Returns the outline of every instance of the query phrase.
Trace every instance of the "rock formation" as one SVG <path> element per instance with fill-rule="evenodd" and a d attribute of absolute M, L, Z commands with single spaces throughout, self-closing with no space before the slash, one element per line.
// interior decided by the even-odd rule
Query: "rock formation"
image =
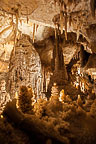
<path fill-rule="evenodd" d="M 28 42 L 27 36 L 22 36 L 19 40 L 16 45 L 15 52 L 15 54 L 13 50 L 12 52 L 10 60 L 9 71 L 8 88 L 7 86 L 8 92 L 9 90 L 12 98 L 13 98 L 16 91 L 18 91 L 18 88 L 23 85 L 27 85 L 26 86 L 30 85 L 34 91 L 34 92 L 37 96 L 37 98 L 40 94 L 41 90 L 41 62 L 38 54 L 34 48 L 29 41 Z"/>

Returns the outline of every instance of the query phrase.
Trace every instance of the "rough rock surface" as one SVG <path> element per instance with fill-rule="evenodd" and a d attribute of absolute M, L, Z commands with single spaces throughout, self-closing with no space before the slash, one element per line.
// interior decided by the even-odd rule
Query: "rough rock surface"
<path fill-rule="evenodd" d="M 41 63 L 40 58 L 38 54 L 34 48 L 29 41 L 28 42 L 27 36 L 22 36 L 19 41 L 18 41 L 16 45 L 15 52 L 14 54 L 14 50 L 11 55 L 9 69 L 9 74 L 8 78 L 9 76 L 8 85 L 8 89 L 11 94 L 12 97 L 14 97 L 14 94 L 17 90 L 18 92 L 18 87 L 22 86 L 20 85 L 25 85 L 29 86 L 28 85 L 32 86 L 32 89 L 34 89 L 34 91 L 38 97 L 39 93 L 40 95 L 41 87 Z"/>

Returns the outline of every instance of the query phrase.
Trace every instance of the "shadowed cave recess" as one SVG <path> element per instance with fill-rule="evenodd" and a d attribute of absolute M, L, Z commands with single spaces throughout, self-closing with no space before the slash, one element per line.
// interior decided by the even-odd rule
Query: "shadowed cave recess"
<path fill-rule="evenodd" d="M 96 9 L 96 0 L 13 0 L 15 1 L 7 0 L 0 0 L 0 144 L 96 144 Z"/>

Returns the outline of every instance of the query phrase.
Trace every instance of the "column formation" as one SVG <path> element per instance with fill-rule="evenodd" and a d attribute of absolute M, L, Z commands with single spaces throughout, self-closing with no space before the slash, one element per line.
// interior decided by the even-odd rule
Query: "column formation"
<path fill-rule="evenodd" d="M 35 49 L 29 41 L 27 36 L 23 35 L 18 41 L 16 45 L 15 53 L 15 55 L 13 51 L 10 58 L 9 74 L 8 85 L 8 91 L 10 91 L 11 97 L 12 98 L 16 97 L 15 96 L 15 92 L 18 92 L 20 86 L 24 85 L 26 86 L 30 85 L 32 88 L 35 94 L 36 94 L 38 98 L 40 94 L 41 96 L 41 63 L 39 55 Z"/>

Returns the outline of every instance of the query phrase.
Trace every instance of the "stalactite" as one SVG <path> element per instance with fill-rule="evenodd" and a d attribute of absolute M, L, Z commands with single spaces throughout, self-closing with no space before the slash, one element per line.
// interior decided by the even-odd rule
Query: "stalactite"
<path fill-rule="evenodd" d="M 77 30 L 77 41 L 78 41 L 80 33 L 79 32 L 79 27 Z"/>
<path fill-rule="evenodd" d="M 65 38 L 67 41 L 67 13 L 65 13 Z"/>
<path fill-rule="evenodd" d="M 12 23 L 13 21 L 13 13 L 12 15 Z"/>
<path fill-rule="evenodd" d="M 58 34 L 59 36 L 60 33 L 59 28 L 60 30 L 60 25 L 58 23 L 57 28 L 57 32 L 56 36 Z"/>
<path fill-rule="evenodd" d="M 36 33 L 37 31 L 37 30 L 39 26 L 40 25 L 36 25 Z"/>
<path fill-rule="evenodd" d="M 20 23 L 22 27 L 22 19 L 20 19 Z"/>
<path fill-rule="evenodd" d="M 27 16 L 27 25 L 29 21 L 28 15 Z"/>
<path fill-rule="evenodd" d="M 55 38 L 56 46 L 56 51 L 55 64 L 55 69 L 57 72 L 60 67 L 59 58 L 59 56 L 58 51 L 59 53 L 58 48 L 58 36 L 59 26 L 58 24 L 58 29 L 56 29 L 56 40 Z"/>
<path fill-rule="evenodd" d="M 56 23 L 55 25 L 55 40 L 56 38 Z"/>
<path fill-rule="evenodd" d="M 26 6 L 27 12 L 27 25 L 29 20 L 28 15 L 28 8 Z"/>
<path fill-rule="evenodd" d="M 35 32 L 35 23 L 33 26 L 33 42 L 34 44 L 34 40 Z"/>
<path fill-rule="evenodd" d="M 79 18 L 77 16 L 77 42 L 79 38 L 80 33 L 79 35 Z"/>
<path fill-rule="evenodd" d="M 64 23 L 63 11 L 61 11 L 60 14 L 60 26 L 61 34 L 63 34 L 63 21 Z"/>
<path fill-rule="evenodd" d="M 5 51 L 5 55 L 4 62 L 6 59 L 6 49 L 3 51 Z"/>
<path fill-rule="evenodd" d="M 70 14 L 69 19 L 69 26 L 71 26 L 72 22 L 72 18 Z"/>
<path fill-rule="evenodd" d="M 16 25 L 14 33 L 14 52 L 15 54 L 15 49 L 17 38 L 18 25 L 18 11 L 16 14 Z"/>
<path fill-rule="evenodd" d="M 3 49 L 4 47 L 5 43 L 4 45 L 3 43 Z"/>
<path fill-rule="evenodd" d="M 90 6 L 91 12 L 93 17 L 95 17 L 95 0 L 90 0 Z"/>
<path fill-rule="evenodd" d="M 46 92 L 46 78 L 45 67 L 43 70 L 43 92 Z"/>
<path fill-rule="evenodd" d="M 56 0 L 54 0 L 54 4 L 56 8 Z"/>
<path fill-rule="evenodd" d="M 18 20 L 19 16 L 17 12 L 16 15 L 16 33 L 18 29 Z"/>
<path fill-rule="evenodd" d="M 62 0 L 60 4 L 60 11 L 64 11 L 65 9 L 65 4 L 63 0 Z"/>

